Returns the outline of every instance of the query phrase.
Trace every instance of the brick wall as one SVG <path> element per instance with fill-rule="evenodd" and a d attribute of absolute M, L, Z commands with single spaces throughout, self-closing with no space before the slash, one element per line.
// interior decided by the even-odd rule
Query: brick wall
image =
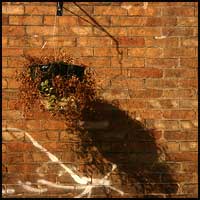
<path fill-rule="evenodd" d="M 65 131 L 64 123 L 50 117 L 48 112 L 44 113 L 38 112 L 33 118 L 24 121 L 19 109 L 14 106 L 17 96 L 18 84 L 14 78 L 15 70 L 21 70 L 25 54 L 37 55 L 54 53 L 54 48 L 61 48 L 74 57 L 77 62 L 87 64 L 95 70 L 96 74 L 97 84 L 102 87 L 101 96 L 110 102 L 100 110 L 100 114 L 111 126 L 107 130 L 97 124 L 93 124 L 92 132 L 97 146 L 105 158 L 118 165 L 118 171 L 113 171 L 109 178 L 111 185 L 124 192 L 124 197 L 149 197 L 153 196 L 164 197 L 197 197 L 198 188 L 197 171 L 197 138 L 198 118 L 197 87 L 198 76 L 197 72 L 198 22 L 198 2 L 192 2 L 83 2 L 78 4 L 108 32 L 100 30 L 64 9 L 63 16 L 55 18 L 56 8 L 56 2 L 2 2 L 2 8 L 2 86 L 3 90 L 2 103 L 3 142 L 2 147 L 3 192 L 5 197 L 69 197 L 77 195 L 84 191 L 77 188 L 82 184 L 77 184 L 75 188 L 66 188 L 69 186 L 73 187 L 76 182 L 64 171 L 78 165 L 75 154 L 71 153 L 71 147 L 76 148 L 73 136 Z M 93 187 L 92 196 L 97 197 L 114 197 L 121 196 L 120 192 L 108 187 L 107 193 L 102 187 Z M 92 20 L 74 4 L 65 2 L 64 7 L 90 21 Z M 123 111 L 128 111 L 130 116 L 126 116 Z M 60 163 L 56 161 L 54 155 L 59 159 Z M 105 174 L 98 177 L 100 181 Z M 112 104 L 117 102 L 118 108 Z M 52 154 L 48 154 L 42 147 Z M 37 143 L 43 146 L 38 147 Z M 90 193 L 86 191 L 86 196 Z"/>

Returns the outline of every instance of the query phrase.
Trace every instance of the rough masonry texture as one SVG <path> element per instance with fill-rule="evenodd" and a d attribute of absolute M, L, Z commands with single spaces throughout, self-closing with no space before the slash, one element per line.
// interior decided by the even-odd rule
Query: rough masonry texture
<path fill-rule="evenodd" d="M 3 128 L 2 147 L 3 197 L 10 197 L 154 197 L 197 197 L 198 189 L 197 171 L 198 153 L 197 131 L 198 125 L 198 103 L 197 99 L 198 85 L 197 61 L 198 33 L 198 2 L 79 2 L 78 6 L 71 2 L 64 2 L 63 16 L 56 17 L 57 2 L 2 2 L 2 43 L 3 47 L 2 54 L 2 105 L 3 113 L 2 118 Z M 88 65 L 95 70 L 97 85 L 101 86 L 100 95 L 110 103 L 103 106 L 100 112 L 103 122 L 89 124 L 90 133 L 93 137 L 95 145 L 106 159 L 113 163 L 112 170 L 104 174 L 85 177 L 74 168 L 88 163 L 77 163 L 76 158 L 71 149 L 76 147 L 77 141 L 73 139 L 73 135 L 67 132 L 63 122 L 51 117 L 48 112 L 33 111 L 33 115 L 30 119 L 24 120 L 19 108 L 15 105 L 17 98 L 18 84 L 15 79 L 15 71 L 23 68 L 24 55 L 28 54 L 38 56 L 42 54 L 53 55 L 56 48 L 62 48 L 78 62 Z M 97 28 L 92 17 L 102 28 Z M 92 23 L 85 22 L 85 18 Z M 72 14 L 69 10 L 79 15 Z M 129 118 L 125 113 L 129 112 Z"/>

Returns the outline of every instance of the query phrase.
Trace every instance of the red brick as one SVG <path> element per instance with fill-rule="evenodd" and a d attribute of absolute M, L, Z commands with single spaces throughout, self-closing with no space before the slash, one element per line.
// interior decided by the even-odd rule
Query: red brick
<path fill-rule="evenodd" d="M 162 112 L 161 111 L 153 110 L 145 110 L 143 111 L 139 111 L 139 116 L 143 119 L 158 119 L 162 118 Z"/>
<path fill-rule="evenodd" d="M 161 120 L 163 121 L 158 121 L 154 122 L 154 128 L 156 128 L 158 130 L 179 130 L 179 126 L 178 121 L 172 120 Z"/>
<path fill-rule="evenodd" d="M 2 25 L 8 25 L 8 16 L 6 15 L 2 15 Z"/>
<path fill-rule="evenodd" d="M 196 57 L 196 55 L 195 48 L 167 48 L 169 49 L 165 48 L 167 49 L 163 49 L 164 57 L 167 58 L 174 58 L 178 57 L 187 58 L 192 58 Z"/>
<path fill-rule="evenodd" d="M 175 89 L 171 90 L 173 89 L 169 90 L 164 90 L 163 93 L 163 97 L 168 98 L 178 98 L 176 99 L 184 97 L 185 98 L 194 98 L 196 94 L 195 90 L 191 89 L 178 89 L 180 90 Z"/>
<path fill-rule="evenodd" d="M 146 49 L 144 48 L 128 48 L 128 56 L 139 57 L 145 57 L 145 53 Z"/>
<path fill-rule="evenodd" d="M 124 57 L 122 61 L 122 66 L 125 66 L 131 68 L 143 68 L 145 63 L 144 64 L 144 59 L 142 58 L 125 57 Z M 114 67 L 120 67 L 119 58 L 113 58 L 112 56 L 111 61 L 111 66 Z"/>
<path fill-rule="evenodd" d="M 194 16 L 194 8 L 192 7 L 183 7 L 185 8 L 179 7 L 172 7 L 168 8 L 164 8 L 163 11 L 163 15 L 166 16 L 185 16 L 183 17 L 190 16 Z"/>
<path fill-rule="evenodd" d="M 145 89 L 141 90 L 132 90 L 131 97 L 134 98 L 158 98 L 162 96 L 162 90 L 150 89 Z"/>
<path fill-rule="evenodd" d="M 18 68 L 23 67 L 24 61 L 25 61 L 24 57 L 9 57 L 8 60 L 8 67 L 9 67 L 12 68 L 10 67 Z"/>
<path fill-rule="evenodd" d="M 20 26 L 2 26 L 2 35 L 4 36 L 8 36 L 6 37 L 11 36 L 24 36 L 25 34 L 25 28 Z"/>
<path fill-rule="evenodd" d="M 110 24 L 110 16 L 95 16 L 95 19 L 100 25 L 105 26 L 109 26 Z M 90 24 L 89 23 L 80 18 L 78 18 L 78 25 L 82 26 L 86 25 Z M 83 18 L 86 19 L 89 21 L 91 20 L 86 16 Z"/>
<path fill-rule="evenodd" d="M 24 14 L 24 6 L 20 5 L 15 6 L 13 5 L 3 5 L 2 8 L 2 14 L 15 15 L 20 15 Z"/>
<path fill-rule="evenodd" d="M 150 38 L 149 37 L 145 39 L 145 43 L 147 47 L 178 47 L 179 43 L 179 42 L 178 38 L 164 38 L 160 39 Z"/>
<path fill-rule="evenodd" d="M 148 105 L 149 108 L 156 108 L 165 109 L 174 108 L 178 108 L 179 104 L 179 101 L 178 100 L 174 100 L 168 99 L 159 100 L 155 99 L 157 100 L 149 100 L 147 105 Z"/>
<path fill-rule="evenodd" d="M 143 37 L 120 37 L 116 39 L 119 41 L 120 46 L 124 46 L 131 47 L 131 46 L 136 47 L 143 47 L 145 45 L 145 41 Z"/>
<path fill-rule="evenodd" d="M 171 153 L 166 156 L 166 160 L 169 161 L 174 161 L 178 162 L 185 161 L 197 161 L 198 155 L 197 153 L 191 152 L 183 152 L 179 153 Z"/>
<path fill-rule="evenodd" d="M 124 9 L 120 7 L 110 6 L 97 6 L 95 7 L 94 8 L 94 15 L 118 15 L 116 16 L 123 15 L 127 15 L 127 11 Z"/>
<path fill-rule="evenodd" d="M 181 67 L 192 68 L 197 68 L 198 66 L 198 61 L 199 60 L 195 59 L 182 58 L 181 57 L 180 62 Z"/>
<path fill-rule="evenodd" d="M 141 88 L 145 85 L 144 84 L 142 80 L 129 79 L 123 80 L 125 79 L 120 79 L 112 80 L 111 78 L 111 87 L 116 88 L 126 88 L 128 83 L 129 90 L 130 89 L 139 88 Z"/>
<path fill-rule="evenodd" d="M 148 18 L 147 19 L 147 20 L 145 24 L 147 26 L 176 26 L 177 23 L 177 19 L 176 18 L 168 17 L 161 17 L 163 18 L 159 17 L 150 17 Z"/>
<path fill-rule="evenodd" d="M 42 128 L 46 129 L 47 130 L 51 130 L 64 129 L 65 127 L 65 123 L 61 121 L 56 121 L 53 120 L 49 121 L 41 121 L 41 124 Z"/>
<path fill-rule="evenodd" d="M 9 16 L 9 24 L 12 25 L 41 25 L 42 23 L 42 17 L 38 16 Z"/>
<path fill-rule="evenodd" d="M 180 108 L 197 108 L 198 106 L 198 101 L 196 100 L 180 100 L 179 105 Z"/>
<path fill-rule="evenodd" d="M 178 141 L 191 140 L 195 140 L 197 138 L 197 134 L 194 134 L 194 132 L 191 133 L 187 132 L 171 131 L 165 131 L 164 134 L 164 138 L 169 141 Z"/>
<path fill-rule="evenodd" d="M 154 58 L 152 59 L 146 59 L 146 63 L 148 64 L 145 64 L 149 67 L 157 67 L 166 68 L 170 68 L 177 67 L 178 65 L 178 59 L 170 58 L 171 59 L 163 58 Z"/>
<path fill-rule="evenodd" d="M 194 26 L 198 26 L 198 18 L 196 17 L 179 17 L 177 20 L 177 26 L 189 26 L 193 27 Z"/>
<path fill-rule="evenodd" d="M 14 56 L 12 57 L 18 56 L 22 56 L 23 54 L 23 49 L 17 48 L 4 48 L 2 51 L 2 56 Z"/>
<path fill-rule="evenodd" d="M 8 85 L 7 80 L 3 78 L 2 81 L 2 88 L 4 89 L 8 87 Z"/>
<path fill-rule="evenodd" d="M 165 69 L 164 72 L 164 77 L 169 78 L 197 78 L 198 75 L 197 70 L 193 69 Z"/>
<path fill-rule="evenodd" d="M 161 69 L 153 68 L 142 68 L 140 69 L 131 69 L 131 77 L 138 78 L 161 78 L 163 75 L 163 73 Z"/>
<path fill-rule="evenodd" d="M 198 143 L 196 142 L 181 142 L 180 149 L 182 151 L 198 151 Z"/>
<path fill-rule="evenodd" d="M 198 45 L 198 38 L 196 37 L 192 37 L 194 38 L 182 38 L 181 40 L 181 44 L 182 46 L 191 47 L 197 47 Z"/>
<path fill-rule="evenodd" d="M 11 47 L 39 47 L 37 46 L 42 47 L 43 42 L 42 38 L 38 37 L 10 37 L 9 40 L 8 44 L 10 48 Z"/>
<path fill-rule="evenodd" d="M 19 88 L 20 83 L 18 82 L 14 79 L 9 79 L 8 82 L 8 88 L 12 89 L 16 89 Z"/>
<path fill-rule="evenodd" d="M 95 47 L 107 47 L 111 45 L 111 39 L 107 37 L 79 37 L 77 42 L 78 46 L 82 46 Z"/>
<path fill-rule="evenodd" d="M 179 82 L 179 86 L 182 88 L 196 88 L 197 90 L 198 86 L 198 80 L 196 79 L 188 79 L 184 80 L 180 80 Z"/>
<path fill-rule="evenodd" d="M 44 16 L 44 25 L 49 25 L 51 26 L 55 24 L 55 22 L 57 26 L 58 25 L 64 26 L 65 25 L 66 27 L 71 26 L 76 26 L 77 24 L 77 17 L 75 16 L 59 16 L 56 20 L 58 21 L 55 21 L 55 16 Z"/>
<path fill-rule="evenodd" d="M 74 47 L 76 44 L 76 38 L 72 37 L 69 37 L 67 40 L 65 36 L 56 36 L 52 38 L 53 37 L 47 37 L 49 36 L 45 37 L 44 36 L 44 41 L 43 45 L 39 45 L 41 46 L 45 45 L 44 48 L 45 49 L 51 47 L 49 48 L 54 47 L 60 47 L 58 46 L 67 47 Z"/>
<path fill-rule="evenodd" d="M 2 37 L 2 46 L 3 48 L 7 47 L 8 42 L 8 38 L 6 37 Z"/>
<path fill-rule="evenodd" d="M 58 27 L 55 27 L 53 25 L 51 26 L 27 26 L 26 31 L 28 32 L 26 33 L 32 36 L 35 35 L 40 35 L 44 36 L 49 35 L 54 35 L 55 33 L 55 36 L 58 32 Z M 55 28 L 55 32 L 54 33 L 54 28 Z"/>
<path fill-rule="evenodd" d="M 133 16 L 131 15 L 138 16 L 160 16 L 161 13 L 161 9 L 159 8 L 153 8 L 149 7 L 146 9 L 145 9 L 142 7 L 133 7 L 128 10 L 128 15 Z"/>
<path fill-rule="evenodd" d="M 147 58 L 157 58 L 162 57 L 163 53 L 163 49 L 159 48 L 147 48 L 146 50 L 146 54 L 145 52 Z"/>
<path fill-rule="evenodd" d="M 187 194 L 189 193 L 190 194 L 191 193 L 192 194 L 191 198 L 198 198 L 198 184 L 193 184 L 189 183 L 191 184 L 187 183 L 189 184 L 184 184 L 182 188 L 183 192 Z"/>
<path fill-rule="evenodd" d="M 6 77 L 11 78 L 15 77 L 16 73 L 16 68 L 4 68 L 2 71 L 2 77 Z"/>
<path fill-rule="evenodd" d="M 148 27 L 139 28 L 131 27 L 127 27 L 127 35 L 130 36 L 135 36 L 133 37 L 138 36 L 161 36 L 161 28 L 155 27 L 156 28 Z"/>
<path fill-rule="evenodd" d="M 111 25 L 116 26 L 132 26 L 130 27 L 137 26 L 144 26 L 146 23 L 146 18 L 142 17 L 138 18 L 139 17 L 125 16 L 111 16 Z"/>
<path fill-rule="evenodd" d="M 171 36 L 197 36 L 196 29 L 194 28 L 188 27 L 190 28 L 186 27 L 182 28 L 183 27 L 174 28 L 176 27 L 171 28 L 171 27 L 169 28 L 162 28 L 163 32 L 163 35 L 168 37 Z"/>
<path fill-rule="evenodd" d="M 25 8 L 25 14 L 34 15 L 54 15 L 55 17 L 56 10 L 56 6 L 34 6 L 26 5 Z"/>
<path fill-rule="evenodd" d="M 155 80 L 146 80 L 145 85 L 146 83 L 146 87 L 151 88 L 175 88 L 179 85 L 178 84 L 176 80 L 167 79 L 163 80 L 158 79 L 160 80 L 153 79 Z"/>
<path fill-rule="evenodd" d="M 189 111 L 185 110 L 187 111 L 181 110 L 175 110 L 171 111 L 164 111 L 163 113 L 163 117 L 167 119 L 195 119 L 196 115 L 194 111 Z"/>

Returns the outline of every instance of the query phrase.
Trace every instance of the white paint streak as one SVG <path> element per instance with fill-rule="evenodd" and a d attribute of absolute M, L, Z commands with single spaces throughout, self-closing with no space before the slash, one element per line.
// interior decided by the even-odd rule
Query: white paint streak
<path fill-rule="evenodd" d="M 133 7 L 130 5 L 122 5 L 121 7 L 127 10 L 131 9 Z"/>
<path fill-rule="evenodd" d="M 76 183 L 80 184 L 78 185 L 71 186 L 67 185 L 63 185 L 51 182 L 43 179 L 39 179 L 37 182 L 40 184 L 48 185 L 46 186 L 62 189 L 67 189 L 71 190 L 76 189 L 83 189 L 83 192 L 74 198 L 79 198 L 85 196 L 86 194 L 88 198 L 90 198 L 92 193 L 92 189 L 96 187 L 106 187 L 111 189 L 117 192 L 123 196 L 124 192 L 115 188 L 115 187 L 111 186 L 111 181 L 107 180 L 112 172 L 117 168 L 117 165 L 115 164 L 112 165 L 112 170 L 108 173 L 101 179 L 92 179 L 85 177 L 81 177 L 74 172 L 75 170 L 76 172 L 75 168 L 71 169 L 65 165 L 54 155 L 51 153 L 37 142 L 30 134 L 22 130 L 15 128 L 4 128 L 1 130 L 6 131 L 12 131 L 21 132 L 25 134 L 36 148 L 37 148 L 42 152 L 43 152 L 48 156 L 51 161 L 58 164 L 70 175 Z M 20 181 L 17 182 L 26 190 L 31 192 L 40 193 L 47 192 L 48 190 L 47 188 L 41 189 L 35 188 L 31 186 L 31 182 L 26 182 L 25 184 Z M 65 173 L 63 172 L 58 174 L 61 176 Z M 2 193 L 5 193 L 5 190 L 2 190 Z M 38 169 L 37 172 L 39 172 Z"/>
<path fill-rule="evenodd" d="M 47 40 L 41 48 L 42 49 L 46 46 L 47 42 Z"/>
<path fill-rule="evenodd" d="M 7 188 L 9 189 L 2 189 L 2 194 L 14 194 L 15 193 L 15 189 Z"/>
<path fill-rule="evenodd" d="M 48 189 L 47 188 L 41 189 L 35 188 L 31 186 L 29 185 L 31 184 L 26 184 L 25 182 L 25 184 L 20 181 L 18 181 L 18 185 L 19 183 L 23 188 L 23 189 L 27 190 L 31 192 L 38 193 L 43 193 L 48 191 Z"/>
<path fill-rule="evenodd" d="M 167 36 L 155 36 L 155 39 L 163 39 L 167 38 Z"/>
<path fill-rule="evenodd" d="M 144 2 L 143 8 L 146 9 L 147 9 L 148 5 L 148 2 Z"/>

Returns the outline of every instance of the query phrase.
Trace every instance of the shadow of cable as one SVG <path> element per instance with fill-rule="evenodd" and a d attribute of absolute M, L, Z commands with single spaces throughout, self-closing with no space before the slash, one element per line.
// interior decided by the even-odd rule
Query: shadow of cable
<path fill-rule="evenodd" d="M 119 109 L 118 107 L 103 101 L 98 101 L 93 106 L 94 112 L 84 111 L 83 117 L 85 121 L 104 121 L 104 127 L 92 126 L 85 127 L 88 131 L 89 136 L 92 140 L 92 145 L 94 145 L 102 155 L 105 158 L 111 162 L 117 164 L 120 173 L 126 173 L 127 178 L 122 178 L 122 184 L 131 186 L 134 194 L 143 194 L 143 197 L 151 197 L 160 194 L 168 195 L 177 193 L 178 185 L 171 175 L 172 172 L 170 168 L 161 158 L 162 155 L 166 155 L 166 153 L 162 147 L 156 143 L 155 134 L 155 130 L 149 130 L 140 122 L 128 116 L 126 112 Z"/>

